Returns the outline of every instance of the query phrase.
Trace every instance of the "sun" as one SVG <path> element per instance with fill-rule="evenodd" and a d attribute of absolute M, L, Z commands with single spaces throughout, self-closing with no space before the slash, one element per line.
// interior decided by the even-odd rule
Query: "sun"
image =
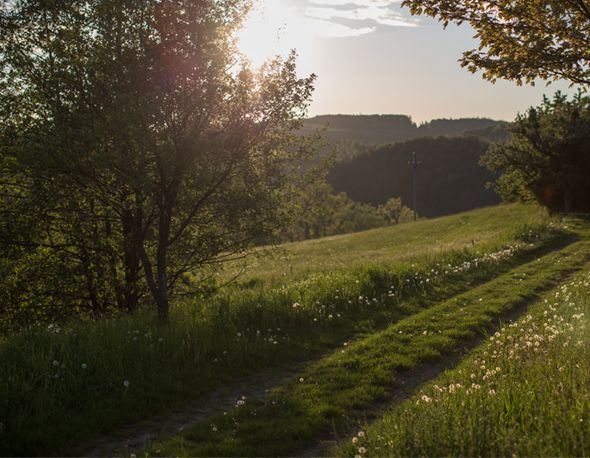
<path fill-rule="evenodd" d="M 296 8 L 287 4 L 285 0 L 254 0 L 254 6 L 246 20 L 243 27 L 238 34 L 238 45 L 240 52 L 246 56 L 255 67 L 262 65 L 265 61 L 277 55 L 286 56 L 293 48 L 301 55 L 311 51 L 311 34 L 305 32 L 305 20 L 298 13 Z"/>

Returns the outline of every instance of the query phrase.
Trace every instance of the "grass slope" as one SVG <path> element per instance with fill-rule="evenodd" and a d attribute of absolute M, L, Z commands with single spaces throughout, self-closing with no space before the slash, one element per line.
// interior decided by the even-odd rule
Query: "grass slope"
<path fill-rule="evenodd" d="M 396 407 L 381 420 L 363 429 L 349 442 L 332 452 L 338 456 L 590 456 L 590 451 L 590 290 L 590 267 L 575 278 L 562 285 L 533 306 L 525 317 L 496 333 L 457 368 L 445 373 L 410 400 Z"/>
<path fill-rule="evenodd" d="M 187 301 L 175 304 L 171 326 L 161 327 L 147 314 L 100 322 L 54 324 L 48 327 L 34 326 L 22 332 L 0 337 L 0 455 L 19 455 L 78 454 L 80 444 L 125 424 L 207 396 L 215 387 L 266 367 L 284 365 L 314 357 L 349 340 L 369 335 L 437 303 L 489 280 L 536 256 L 543 250 L 554 250 L 571 242 L 534 207 L 505 206 L 437 220 L 286 247 L 301 256 L 310 256 L 310 267 L 299 269 L 291 276 L 274 275 L 289 264 L 277 259 L 257 269 L 255 286 L 231 288 L 205 301 Z"/>
<path fill-rule="evenodd" d="M 230 278 L 243 272 L 239 283 L 259 285 L 266 287 L 279 284 L 286 284 L 316 275 L 336 271 L 348 271 L 355 268 L 378 267 L 395 263 L 410 263 L 442 252 L 458 251 L 475 246 L 482 247 L 492 242 L 496 243 L 505 238 L 524 225 L 548 224 L 549 220 L 545 212 L 538 207 L 511 204 L 477 210 L 447 217 L 420 221 L 416 223 L 376 229 L 358 233 L 330 237 L 314 240 L 284 244 L 274 254 L 274 258 L 251 256 L 244 261 L 233 263 L 222 278 Z"/>
<path fill-rule="evenodd" d="M 523 265 L 463 294 L 414 314 L 390 326 L 384 330 L 349 344 L 317 362 L 301 373 L 299 379 L 273 391 L 265 400 L 238 400 L 231 411 L 198 423 L 185 432 L 172 439 L 156 444 L 147 451 L 152 454 L 167 456 L 270 456 L 295 454 L 321 434 L 333 431 L 345 431 L 365 416 L 375 403 L 387 400 L 394 390 L 397 376 L 424 364 L 444 358 L 458 349 L 466 342 L 487 329 L 499 318 L 525 305 L 545 289 L 555 286 L 557 282 L 588 261 L 590 257 L 590 245 L 586 239 L 557 252 L 551 253 Z"/>

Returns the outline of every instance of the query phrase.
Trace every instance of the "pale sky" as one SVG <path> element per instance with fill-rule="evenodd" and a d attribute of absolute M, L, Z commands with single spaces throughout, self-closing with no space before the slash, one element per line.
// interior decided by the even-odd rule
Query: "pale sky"
<path fill-rule="evenodd" d="M 555 83 L 548 87 L 542 81 L 535 87 L 519 87 L 509 82 L 499 81 L 494 85 L 460 67 L 458 61 L 463 51 L 477 47 L 477 41 L 473 39 L 474 32 L 467 26 L 450 26 L 445 31 L 438 22 L 426 17 L 412 17 L 406 9 L 402 9 L 399 0 L 255 0 L 257 6 L 251 14 L 240 37 L 240 48 L 257 66 L 274 53 L 286 54 L 293 47 L 299 52 L 298 68 L 302 76 L 312 72 L 319 75 L 309 115 L 330 114 L 408 114 L 418 123 L 436 118 L 487 117 L 512 121 L 518 112 L 524 112 L 529 106 L 540 104 L 543 93 L 552 94 L 558 89 L 570 92 L 566 83 Z"/>

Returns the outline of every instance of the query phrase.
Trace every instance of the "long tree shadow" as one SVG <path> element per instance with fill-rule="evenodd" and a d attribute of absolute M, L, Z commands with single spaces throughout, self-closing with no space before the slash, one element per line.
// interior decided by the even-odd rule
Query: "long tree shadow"
<path fill-rule="evenodd" d="M 586 253 L 584 261 L 576 266 L 559 271 L 559 275 L 547 282 L 542 284 L 531 293 L 521 297 L 513 302 L 514 306 L 504 313 L 493 317 L 489 323 L 476 331 L 472 336 L 460 340 L 456 346 L 448 351 L 444 351 L 437 357 L 424 362 L 414 368 L 403 370 L 399 370 L 396 374 L 394 383 L 386 387 L 387 395 L 369 404 L 363 409 L 350 416 L 349 421 L 343 424 L 329 432 L 316 436 L 314 444 L 298 451 L 293 455 L 309 457 L 327 456 L 329 451 L 342 442 L 350 439 L 365 425 L 379 419 L 395 405 L 401 403 L 414 396 L 421 386 L 436 379 L 446 371 L 455 369 L 469 353 L 485 342 L 490 336 L 507 324 L 517 321 L 526 313 L 530 306 L 542 298 L 542 296 L 581 270 L 590 259 L 590 253 Z M 545 253 L 550 253 L 553 249 L 544 249 Z M 579 240 L 578 236 L 573 238 L 574 241 Z"/>
<path fill-rule="evenodd" d="M 76 450 L 75 454 L 89 456 L 107 456 L 124 452 L 129 453 L 139 450 L 156 440 L 161 440 L 183 431 L 191 426 L 213 416 L 234 403 L 236 398 L 243 396 L 261 398 L 272 388 L 283 385 L 286 380 L 301 372 L 307 366 L 333 351 L 337 347 L 333 347 L 328 353 L 318 354 L 306 362 L 292 363 L 288 366 L 284 365 L 241 379 L 239 383 L 226 385 L 213 392 L 209 399 L 190 403 L 163 415 L 128 425 L 112 434 L 102 437 Z M 518 266 L 550 253 L 558 251 L 581 239 L 572 232 L 555 231 L 551 238 L 537 248 L 517 255 L 511 262 L 502 264 L 492 277 L 488 275 L 476 276 L 463 284 L 438 292 L 434 292 L 428 297 L 414 298 L 420 302 L 420 309 L 426 309 L 442 301 L 447 300 L 468 290 L 483 284 L 495 277 L 506 273 Z M 374 418 L 387 404 L 406 397 L 418 386 L 459 361 L 466 350 L 445 356 L 445 361 L 434 361 L 417 369 L 399 373 L 395 386 L 388 387 L 388 402 L 373 403 L 360 415 L 359 420 Z M 314 455 L 325 448 L 323 444 L 325 440 L 330 444 L 347 434 L 349 429 L 340 430 L 320 436 L 313 447 L 304 453 Z M 392 322 L 374 317 L 373 321 L 376 332 L 385 328 Z M 465 343 L 464 348 L 473 348 L 480 340 Z M 350 424 L 358 424 L 353 420 Z M 377 285 L 380 279 L 375 279 Z"/>

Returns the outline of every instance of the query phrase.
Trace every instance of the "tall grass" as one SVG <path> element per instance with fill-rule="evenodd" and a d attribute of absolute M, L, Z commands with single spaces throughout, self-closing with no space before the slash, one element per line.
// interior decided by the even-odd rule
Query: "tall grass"
<path fill-rule="evenodd" d="M 564 237 L 546 225 L 524 229 L 479 247 L 434 255 L 413 263 L 350 270 L 320 275 L 272 289 L 255 288 L 219 295 L 206 303 L 186 304 L 175 309 L 171 326 L 158 326 L 150 316 L 142 315 L 95 323 L 74 323 L 33 328 L 5 337 L 0 343 L 0 453 L 4 455 L 33 455 L 71 452 L 79 444 L 128 421 L 168 409 L 174 404 L 201 396 L 219 384 L 260 368 L 305 358 L 338 344 L 359 332 L 371 332 L 446 297 L 451 296 L 514 266 L 544 246 L 558 243 Z"/>
<path fill-rule="evenodd" d="M 472 338 L 493 324 L 494 320 L 518 309 L 534 298 L 539 291 L 552 286 L 589 259 L 587 242 L 579 242 L 560 251 L 548 254 L 525 264 L 482 285 L 403 319 L 381 331 L 343 346 L 301 371 L 297 377 L 274 390 L 265 399 L 238 400 L 233 410 L 224 415 L 213 416 L 196 423 L 176 437 L 156 443 L 148 449 L 149 453 L 164 456 L 293 456 L 318 435 L 334 431 L 341 432 L 366 415 L 374 403 L 387 400 L 401 373 L 408 379 L 415 375 L 410 372 L 421 365 L 443 360 Z"/>
<path fill-rule="evenodd" d="M 461 250 L 475 246 L 482 247 L 500 240 L 525 225 L 537 226 L 551 223 L 546 212 L 538 206 L 511 204 L 477 210 L 460 214 L 416 223 L 376 229 L 362 232 L 282 245 L 278 250 L 259 250 L 244 260 L 229 265 L 227 270 L 221 275 L 220 282 L 242 273 L 237 286 L 256 284 L 266 287 L 287 284 L 316 275 L 372 266 L 390 265 L 394 263 L 408 263 L 441 253 Z M 263 256 L 267 251 L 274 256 Z"/>
<path fill-rule="evenodd" d="M 559 288 L 532 308 L 527 316 L 496 333 L 471 357 L 458 367 L 427 386 L 414 398 L 392 410 L 384 419 L 362 431 L 347 445 L 337 451 L 337 455 L 384 456 L 590 456 L 590 320 L 590 269 Z"/>

